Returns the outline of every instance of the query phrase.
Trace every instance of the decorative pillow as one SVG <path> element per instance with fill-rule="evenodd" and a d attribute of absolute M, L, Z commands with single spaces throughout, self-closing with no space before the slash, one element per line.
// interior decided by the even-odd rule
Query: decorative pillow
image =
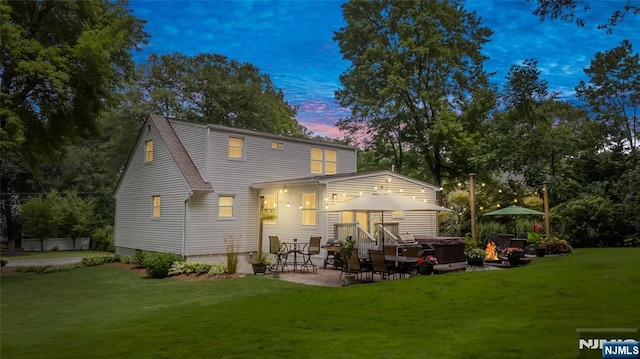
<path fill-rule="evenodd" d="M 414 236 L 411 234 L 407 233 L 405 234 L 399 234 L 400 238 L 399 242 L 405 244 L 411 244 L 416 242 Z"/>

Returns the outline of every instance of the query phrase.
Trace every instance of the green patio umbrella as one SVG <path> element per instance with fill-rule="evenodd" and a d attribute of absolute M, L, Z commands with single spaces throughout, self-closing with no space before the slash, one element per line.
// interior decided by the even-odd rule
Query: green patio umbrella
<path fill-rule="evenodd" d="M 507 207 L 494 211 L 484 214 L 484 216 L 514 216 L 514 237 L 517 237 L 516 216 L 531 215 L 544 215 L 544 213 L 542 212 L 515 205 Z"/>

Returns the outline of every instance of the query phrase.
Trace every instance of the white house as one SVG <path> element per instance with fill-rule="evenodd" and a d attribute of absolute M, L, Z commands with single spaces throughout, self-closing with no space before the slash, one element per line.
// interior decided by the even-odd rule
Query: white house
<path fill-rule="evenodd" d="M 259 243 L 268 251 L 268 235 L 277 235 L 283 241 L 297 239 L 305 242 L 311 236 L 322 236 L 322 241 L 341 239 L 343 226 L 351 226 L 348 231 L 358 230 L 360 239 L 375 241 L 377 230 L 375 224 L 381 220 L 378 213 L 324 212 L 333 204 L 382 188 L 434 203 L 437 187 L 390 171 L 357 173 L 356 148 L 340 144 L 270 134 L 224 126 L 189 122 L 150 114 L 142 129 L 116 189 L 115 244 L 117 254 L 132 255 L 138 250 L 179 253 L 191 259 L 225 262 L 226 243 L 233 240 L 242 256 L 257 251 Z M 385 213 L 385 221 L 396 231 L 435 235 L 435 213 L 431 212 Z M 259 214 L 262 209 L 273 209 L 278 218 L 264 223 L 263 240 L 259 241 L 260 223 Z"/>

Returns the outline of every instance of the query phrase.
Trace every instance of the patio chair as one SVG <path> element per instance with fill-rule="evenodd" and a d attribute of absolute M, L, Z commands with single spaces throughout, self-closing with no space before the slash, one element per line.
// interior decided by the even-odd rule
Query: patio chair
<path fill-rule="evenodd" d="M 309 243 L 305 250 L 301 253 L 304 259 L 302 266 L 303 270 L 311 267 L 314 273 L 317 273 L 317 270 L 311 259 L 311 255 L 316 255 L 320 253 L 320 246 L 321 236 L 311 236 Z"/>
<path fill-rule="evenodd" d="M 359 277 L 360 281 L 362 281 L 362 274 L 367 273 L 372 273 L 372 282 L 373 280 L 373 275 L 371 267 L 360 262 L 358 255 L 358 250 L 355 248 L 348 259 L 349 265 L 349 272 L 360 276 Z"/>
<path fill-rule="evenodd" d="M 373 274 L 378 273 L 383 280 L 387 279 L 391 276 L 396 277 L 397 269 L 393 266 L 388 265 L 385 259 L 385 255 L 383 251 L 379 250 L 369 250 L 369 256 L 372 266 L 372 280 L 373 278 Z"/>
<path fill-rule="evenodd" d="M 276 263 L 272 268 L 277 271 L 279 267 L 281 271 L 284 270 L 284 267 L 288 267 L 286 263 L 288 253 L 285 246 L 280 243 L 278 236 L 269 236 L 270 244 L 270 253 L 276 256 Z"/>

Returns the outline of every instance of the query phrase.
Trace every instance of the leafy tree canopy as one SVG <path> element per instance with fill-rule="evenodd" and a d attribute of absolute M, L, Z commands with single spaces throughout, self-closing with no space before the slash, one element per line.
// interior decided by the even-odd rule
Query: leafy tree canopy
<path fill-rule="evenodd" d="M 14 159 L 33 166 L 51 159 L 66 143 L 95 134 L 98 130 L 96 120 L 122 82 L 132 74 L 133 66 L 131 51 L 146 40 L 147 35 L 143 30 L 144 21 L 138 19 L 133 16 L 125 1 L 83 1 L 65 0 L 57 1 L 30 0 L 4 2 L 0 5 L 1 71 L 0 97 L 3 105 L 0 114 L 1 160 Z"/>
<path fill-rule="evenodd" d="M 576 10 L 583 9 L 585 12 L 590 10 L 589 1 L 583 0 L 526 0 L 530 2 L 537 1 L 537 6 L 533 14 L 540 17 L 541 21 L 548 17 L 553 20 L 559 19 L 571 23 L 575 22 L 578 26 L 583 27 L 587 24 L 583 18 L 576 15 Z M 604 29 L 609 33 L 613 32 L 613 28 L 622 23 L 627 14 L 631 14 L 635 15 L 640 14 L 640 1 L 636 0 L 618 1 L 619 6 L 611 13 L 605 22 L 597 25 L 598 29 Z"/>
<path fill-rule="evenodd" d="M 596 53 L 589 67 L 584 70 L 589 78 L 588 82 L 582 81 L 576 88 L 578 98 L 585 101 L 589 106 L 595 120 L 605 131 L 604 137 L 614 146 L 632 151 L 638 151 L 640 134 L 640 57 L 639 53 L 634 53 L 631 42 L 624 40 L 620 45 L 608 51 Z"/>
<path fill-rule="evenodd" d="M 338 42 L 343 56 L 353 64 L 340 77 L 343 88 L 335 93 L 340 104 L 351 109 L 352 116 L 337 123 L 341 129 L 350 132 L 351 136 L 364 133 L 380 148 L 391 149 L 395 154 L 396 166 L 402 173 L 404 152 L 415 151 L 418 158 L 415 164 L 436 184 L 440 183 L 443 175 L 468 173 L 466 158 L 488 109 L 493 106 L 493 99 L 482 64 L 485 59 L 480 53 L 482 45 L 488 41 L 491 30 L 482 26 L 475 13 L 467 12 L 458 1 L 399 1 L 379 0 L 370 2 L 351 1 L 343 5 L 343 15 L 348 25 L 335 33 L 334 40 Z"/>
<path fill-rule="evenodd" d="M 138 108 L 138 114 L 155 113 L 192 121 L 226 125 L 293 136 L 306 137 L 310 133 L 295 120 L 296 109 L 286 102 L 282 91 L 276 87 L 268 75 L 261 73 L 258 68 L 251 64 L 228 59 L 222 55 L 204 54 L 188 57 L 180 53 L 160 55 L 151 54 L 146 63 L 137 66 L 138 81 L 128 88 L 126 97 L 129 107 Z"/>

